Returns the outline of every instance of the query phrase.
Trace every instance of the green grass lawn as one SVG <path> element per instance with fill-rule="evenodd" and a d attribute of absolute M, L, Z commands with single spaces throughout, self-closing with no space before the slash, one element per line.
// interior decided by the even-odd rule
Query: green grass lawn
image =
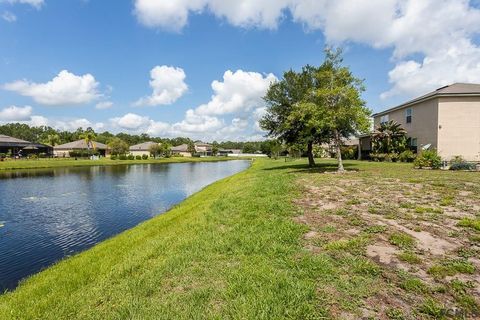
<path fill-rule="evenodd" d="M 334 162 L 322 160 L 315 169 L 308 169 L 303 160 L 291 162 L 258 159 L 246 171 L 212 184 L 169 211 L 27 279 L 14 291 L 0 296 L 0 319 L 343 319 L 413 319 L 474 318 L 478 315 L 479 277 L 478 263 L 480 234 L 475 226 L 479 218 L 480 196 L 479 175 L 475 173 L 413 170 L 410 164 L 387 164 L 347 161 L 345 166 L 351 172 L 341 175 L 332 173 Z"/>
<path fill-rule="evenodd" d="M 108 158 L 103 158 L 99 160 L 94 160 L 84 159 L 76 160 L 67 158 L 27 160 L 14 160 L 0 161 L 0 171 L 5 170 L 31 169 L 38 168 L 70 167 L 77 166 L 115 165 L 134 164 L 164 163 L 195 162 L 220 161 L 231 160 L 235 160 L 235 158 L 221 157 L 206 157 L 202 158 L 192 157 L 172 157 L 170 158 L 139 160 L 112 160 Z"/>

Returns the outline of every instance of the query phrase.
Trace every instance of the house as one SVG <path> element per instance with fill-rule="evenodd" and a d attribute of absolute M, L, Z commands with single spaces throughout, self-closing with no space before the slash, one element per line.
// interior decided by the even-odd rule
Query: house
<path fill-rule="evenodd" d="M 152 145 L 159 145 L 159 143 L 158 143 L 150 141 L 149 142 L 145 142 L 135 145 L 129 147 L 130 154 L 134 155 L 135 156 L 141 156 L 145 155 L 150 156 L 150 149 Z"/>
<path fill-rule="evenodd" d="M 70 153 L 75 151 L 79 152 L 84 151 L 93 150 L 101 156 L 105 156 L 109 154 L 109 150 L 107 145 L 98 142 L 92 141 L 87 145 L 86 140 L 82 139 L 76 141 L 56 146 L 53 148 L 55 157 L 70 157 Z"/>
<path fill-rule="evenodd" d="M 213 154 L 213 146 L 209 144 L 201 142 L 196 142 L 194 143 L 196 154 L 198 154 L 201 156 L 212 156 Z"/>
<path fill-rule="evenodd" d="M 171 153 L 174 155 L 178 155 L 186 157 L 190 157 L 192 156 L 191 152 L 188 151 L 188 146 L 187 144 L 183 144 L 181 145 L 172 147 L 171 149 Z"/>
<path fill-rule="evenodd" d="M 374 114 L 374 127 L 377 128 L 381 123 L 392 120 L 400 124 L 407 132 L 408 141 L 411 148 L 418 151 L 431 148 L 436 149 L 441 157 L 445 160 L 449 160 L 453 157 L 459 155 L 469 161 L 480 161 L 480 84 L 456 83 L 451 85 L 445 86 L 427 94 L 387 110 Z M 363 158 L 371 150 L 370 135 L 360 136 L 360 147 Z"/>
<path fill-rule="evenodd" d="M 0 153 L 5 155 L 9 154 L 13 157 L 18 157 L 27 156 L 33 154 L 40 154 L 51 155 L 53 150 L 52 147 L 44 144 L 37 143 L 33 143 L 25 140 L 19 139 L 5 135 L 0 135 Z"/>

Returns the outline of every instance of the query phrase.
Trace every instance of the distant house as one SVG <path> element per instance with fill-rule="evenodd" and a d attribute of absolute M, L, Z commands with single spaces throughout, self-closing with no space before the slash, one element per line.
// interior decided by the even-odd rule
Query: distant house
<path fill-rule="evenodd" d="M 188 146 L 187 144 L 183 144 L 181 145 L 172 147 L 171 150 L 172 154 L 174 155 L 178 155 L 186 157 L 191 157 L 192 155 L 188 150 Z"/>
<path fill-rule="evenodd" d="M 197 142 L 193 145 L 195 145 L 195 149 L 196 153 L 201 155 L 202 156 L 212 156 L 213 154 L 213 146 L 209 144 L 201 142 Z"/>
<path fill-rule="evenodd" d="M 51 155 L 53 150 L 52 147 L 44 144 L 37 143 L 33 143 L 25 140 L 19 139 L 5 135 L 0 135 L 0 154 L 9 154 L 13 157 L 20 157 L 27 156 L 33 154 L 39 154 L 43 153 L 47 155 Z"/>
<path fill-rule="evenodd" d="M 141 156 L 145 155 L 150 156 L 150 149 L 152 145 L 159 145 L 159 144 L 155 142 L 149 141 L 150 142 L 145 142 L 135 145 L 129 147 L 130 154 L 137 156 L 137 155 Z"/>
<path fill-rule="evenodd" d="M 58 145 L 53 148 L 55 156 L 60 157 L 70 157 L 70 152 L 75 151 L 79 151 L 94 150 L 100 154 L 98 155 L 104 156 L 108 155 L 109 150 L 107 145 L 98 142 L 92 141 L 88 147 L 85 140 L 81 139 L 76 141 L 60 145 Z"/>
<path fill-rule="evenodd" d="M 470 161 L 480 161 L 480 84 L 456 83 L 451 85 L 442 87 L 432 92 L 387 110 L 374 114 L 374 127 L 377 128 L 381 123 L 392 120 L 400 124 L 406 130 L 410 148 L 419 151 L 423 149 L 435 148 L 443 159 L 448 160 L 454 156 L 459 155 Z M 370 135 L 360 136 L 360 147 L 363 158 L 371 149 Z"/>

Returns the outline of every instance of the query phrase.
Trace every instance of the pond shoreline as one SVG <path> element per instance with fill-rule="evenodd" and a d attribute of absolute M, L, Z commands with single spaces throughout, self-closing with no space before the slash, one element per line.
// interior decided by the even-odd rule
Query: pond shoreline
<path fill-rule="evenodd" d="M 69 256 L 88 249 L 145 221 L 162 214 L 212 183 L 242 171 L 250 167 L 250 162 L 245 160 L 228 163 L 224 161 L 206 161 L 167 163 L 143 163 L 108 166 L 86 166 L 43 168 L 31 170 L 0 171 L 0 223 L 5 222 L 0 231 L 0 271 L 0 292 L 4 289 L 14 289 L 19 281 Z"/>
<path fill-rule="evenodd" d="M 69 159 L 63 159 L 15 160 L 4 161 L 0 162 L 0 172 L 5 171 L 36 169 L 56 168 L 65 167 L 97 166 L 131 165 L 138 164 L 158 164 L 179 163 L 202 162 L 229 161 L 238 160 L 250 160 L 250 158 L 211 157 L 205 157 L 201 158 L 191 157 L 170 157 L 172 158 L 140 160 L 117 160 L 105 159 L 95 160 L 83 159 L 79 160 Z"/>

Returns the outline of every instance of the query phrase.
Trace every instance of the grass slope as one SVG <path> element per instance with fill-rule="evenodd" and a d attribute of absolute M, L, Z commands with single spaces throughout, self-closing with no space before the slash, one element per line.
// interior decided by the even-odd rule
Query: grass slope
<path fill-rule="evenodd" d="M 165 158 L 156 160 L 152 159 L 144 160 L 112 160 L 108 158 L 104 158 L 99 160 L 90 160 L 86 159 L 82 160 L 66 159 L 49 159 L 27 160 L 16 160 L 0 161 L 0 171 L 5 170 L 31 169 L 40 168 L 70 167 L 79 166 L 92 166 L 115 165 L 135 164 L 168 163 L 191 162 L 202 162 L 217 161 L 236 160 L 235 158 L 219 157 L 207 157 L 203 158 L 189 157 L 174 157 L 170 158 Z"/>
<path fill-rule="evenodd" d="M 478 173 L 425 170 L 413 170 L 411 165 L 346 161 L 347 174 L 333 174 L 335 161 L 319 161 L 317 168 L 309 169 L 304 161 L 286 162 L 258 159 L 248 170 L 207 187 L 168 212 L 62 262 L 27 280 L 16 291 L 0 296 L 0 319 L 9 319 L 477 319 L 480 315 L 480 228 L 480 188 Z"/>
<path fill-rule="evenodd" d="M 326 312 L 317 304 L 314 276 L 318 267 L 301 248 L 300 239 L 306 228 L 296 223 L 290 218 L 296 213 L 291 201 L 296 194 L 292 176 L 288 170 L 267 170 L 283 164 L 279 161 L 257 160 L 249 170 L 213 184 L 163 215 L 159 216 L 71 258 L 67 259 L 27 280 L 16 291 L 0 296 L 0 313 L 3 319 L 217 319 L 277 319 L 282 318 L 311 319 L 318 318 Z"/>

